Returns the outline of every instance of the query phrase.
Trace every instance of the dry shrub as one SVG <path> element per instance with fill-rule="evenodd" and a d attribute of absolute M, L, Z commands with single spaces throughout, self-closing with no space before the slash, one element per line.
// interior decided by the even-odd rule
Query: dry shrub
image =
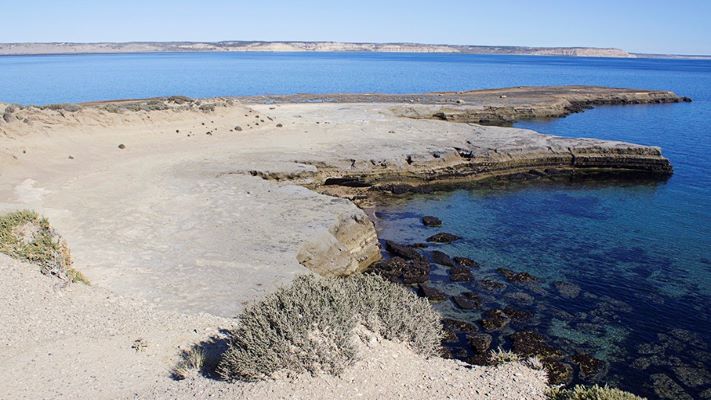
<path fill-rule="evenodd" d="M 550 400 L 643 400 L 642 398 L 627 392 L 615 388 L 603 387 L 597 385 L 589 387 L 578 385 L 571 389 L 553 389 L 549 395 Z"/>
<path fill-rule="evenodd" d="M 71 103 L 64 103 L 60 104 L 53 104 L 37 107 L 44 110 L 45 109 L 59 111 L 77 112 L 81 110 L 81 106 Z"/>
<path fill-rule="evenodd" d="M 513 352 L 504 350 L 500 347 L 495 350 L 491 350 L 489 356 L 489 360 L 490 364 L 495 365 L 500 365 L 511 362 L 517 362 L 522 360 L 519 355 Z"/>
<path fill-rule="evenodd" d="M 72 262 L 68 246 L 58 233 L 52 228 L 46 218 L 41 217 L 34 211 L 25 210 L 14 212 L 0 216 L 0 252 L 15 258 L 39 265 L 40 269 L 43 274 L 56 276 L 60 278 L 74 282 L 82 282 L 88 284 L 88 280 L 79 272 L 72 268 Z"/>
<path fill-rule="evenodd" d="M 177 380 L 182 380 L 202 374 L 206 361 L 206 353 L 199 347 L 196 346 L 182 352 L 180 356 L 181 358 L 179 362 L 172 371 L 172 376 Z"/>
<path fill-rule="evenodd" d="M 308 372 L 312 374 L 325 373 L 337 375 L 354 362 L 357 354 L 356 328 L 360 325 L 388 339 L 403 341 L 418 353 L 429 356 L 437 353 L 442 333 L 439 315 L 432 309 L 427 301 L 418 297 L 406 289 L 386 281 L 376 275 L 363 275 L 347 278 L 321 278 L 314 275 L 306 275 L 297 278 L 290 286 L 278 290 L 261 301 L 248 307 L 240 317 L 240 325 L 230 333 L 230 345 L 218 365 L 218 374 L 228 380 L 261 380 L 271 378 L 278 370 L 299 373 Z"/>

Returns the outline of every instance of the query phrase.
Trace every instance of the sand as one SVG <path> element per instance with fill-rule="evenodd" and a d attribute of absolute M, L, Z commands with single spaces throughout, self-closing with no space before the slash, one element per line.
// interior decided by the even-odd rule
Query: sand
<path fill-rule="evenodd" d="M 382 340 L 362 349 L 360 360 L 340 377 L 322 376 L 300 376 L 258 383 L 228 383 L 197 376 L 181 381 L 172 380 L 170 373 L 181 350 L 217 334 L 219 329 L 232 327 L 235 320 L 204 314 L 187 314 L 161 310 L 146 302 L 119 296 L 104 288 L 73 284 L 66 288 L 57 287 L 59 280 L 39 274 L 35 266 L 0 255 L 0 301 L 3 305 L 0 310 L 0 399 L 161 399 L 226 398 L 261 399 L 404 398 L 543 399 L 546 388 L 544 373 L 516 363 L 498 367 L 470 367 L 456 361 L 439 359 L 425 360 L 401 344 Z"/>

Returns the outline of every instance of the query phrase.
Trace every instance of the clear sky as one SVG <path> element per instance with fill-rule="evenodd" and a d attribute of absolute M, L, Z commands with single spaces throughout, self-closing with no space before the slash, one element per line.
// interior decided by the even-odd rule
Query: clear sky
<path fill-rule="evenodd" d="M 428 0 L 357 0 L 340 2 L 335 0 L 251 0 L 192 0 L 74 0 L 3 0 L 0 6 L 0 42 L 72 41 L 76 42 L 131 41 L 311 40 L 379 42 L 407 42 L 496 45 L 616 47 L 635 52 L 711 54 L 711 0 L 472 0 L 466 1 Z"/>

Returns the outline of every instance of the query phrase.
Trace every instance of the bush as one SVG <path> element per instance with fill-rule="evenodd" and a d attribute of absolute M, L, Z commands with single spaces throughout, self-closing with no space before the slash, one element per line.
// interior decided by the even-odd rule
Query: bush
<path fill-rule="evenodd" d="M 73 269 L 70 253 L 65 241 L 51 228 L 47 219 L 40 217 L 36 212 L 26 210 L 14 212 L 0 216 L 0 252 L 21 260 L 39 265 L 42 273 L 48 275 L 54 275 L 73 282 L 82 282 L 88 284 L 88 280 L 79 272 Z"/>
<path fill-rule="evenodd" d="M 230 334 L 230 344 L 218 366 L 218 374 L 226 379 L 257 380 L 268 379 L 279 371 L 339 374 L 345 368 L 353 363 L 357 354 L 357 327 L 361 325 L 387 339 L 400 340 L 422 355 L 431 356 L 438 352 L 442 329 L 439 317 L 426 300 L 418 298 L 414 293 L 374 275 L 363 275 L 347 278 L 320 278 L 314 275 L 299 276 L 289 287 L 280 289 L 260 302 L 250 306 L 240 315 L 240 324 Z"/>
<path fill-rule="evenodd" d="M 177 104 L 183 104 L 192 102 L 193 100 L 192 98 L 185 96 L 171 96 L 167 98 L 168 101 Z"/>
<path fill-rule="evenodd" d="M 199 110 L 205 112 L 214 112 L 216 108 L 216 105 L 212 103 L 208 103 L 210 104 L 203 104 L 199 106 Z"/>
<path fill-rule="evenodd" d="M 40 106 L 39 108 L 42 109 L 46 109 L 60 111 L 76 112 L 80 110 L 81 110 L 81 106 L 74 104 L 65 103 L 63 104 L 52 104 L 44 106 Z"/>
<path fill-rule="evenodd" d="M 13 114 L 16 110 L 16 106 L 8 105 L 5 109 L 2 116 L 4 121 L 8 123 L 12 121 Z"/>
<path fill-rule="evenodd" d="M 627 392 L 615 388 L 603 387 L 597 385 L 589 387 L 578 385 L 571 389 L 555 389 L 550 393 L 549 398 L 552 400 L 643 400 L 642 398 Z"/>

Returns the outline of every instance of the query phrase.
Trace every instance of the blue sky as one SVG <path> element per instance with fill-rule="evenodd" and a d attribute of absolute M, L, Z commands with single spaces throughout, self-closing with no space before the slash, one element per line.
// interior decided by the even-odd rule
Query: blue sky
<path fill-rule="evenodd" d="M 711 0 L 607 0 L 585 1 L 569 0 L 407 1 L 365 0 L 342 2 L 323 0 L 288 1 L 266 0 L 239 1 L 137 0 L 17 1 L 7 0 L 0 7 L 0 42 L 57 41 L 165 41 L 176 40 L 199 41 L 240 40 L 319 40 L 385 42 L 411 42 L 497 45 L 619 47 L 629 51 L 698 54 L 711 54 Z"/>

